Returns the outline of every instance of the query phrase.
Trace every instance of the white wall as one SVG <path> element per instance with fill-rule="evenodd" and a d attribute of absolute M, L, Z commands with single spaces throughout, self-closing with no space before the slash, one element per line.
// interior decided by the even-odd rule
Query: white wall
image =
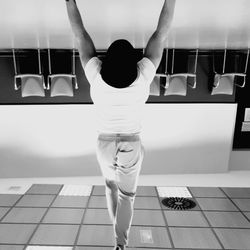
<path fill-rule="evenodd" d="M 95 149 L 96 137 L 92 105 L 19 105 L 17 106 L 0 106 L 0 178 L 23 177 L 41 177 L 101 175 L 95 155 Z M 210 173 L 220 173 L 228 170 L 237 104 L 147 104 L 144 116 L 142 138 L 146 151 L 142 174 Z"/>

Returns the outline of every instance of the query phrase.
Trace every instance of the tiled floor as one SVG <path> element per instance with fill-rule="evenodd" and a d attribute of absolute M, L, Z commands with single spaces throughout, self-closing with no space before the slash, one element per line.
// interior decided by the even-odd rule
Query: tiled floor
<path fill-rule="evenodd" d="M 82 195 L 64 195 L 60 193 L 64 185 L 52 184 L 34 184 L 23 194 L 0 194 L 0 250 L 103 250 L 112 249 L 114 244 L 113 229 L 107 210 L 104 186 L 92 186 L 90 197 L 83 189 Z M 160 249 L 186 249 L 190 250 L 229 249 L 250 249 L 250 188 L 227 188 L 205 187 L 187 187 L 192 195 L 191 199 L 197 203 L 196 207 L 191 210 L 179 211 L 169 209 L 161 203 L 162 199 L 159 195 L 156 187 L 138 187 L 132 225 L 129 238 L 129 250 L 149 249 L 153 250 Z"/>

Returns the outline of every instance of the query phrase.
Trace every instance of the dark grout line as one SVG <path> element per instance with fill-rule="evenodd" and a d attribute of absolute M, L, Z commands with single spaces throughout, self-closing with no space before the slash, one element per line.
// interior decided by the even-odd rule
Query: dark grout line
<path fill-rule="evenodd" d="M 14 208 L 17 203 L 21 200 L 24 195 L 25 194 L 22 194 L 12 206 L 8 206 L 8 208 L 10 208 L 4 216 L 0 219 L 0 223 L 2 223 L 2 220 L 9 214 L 12 209 L 13 208 Z"/>
<path fill-rule="evenodd" d="M 57 194 L 48 194 L 42 193 L 44 194 L 32 193 L 26 193 L 23 195 L 28 196 L 57 196 Z"/>
<path fill-rule="evenodd" d="M 214 249 L 208 248 L 194 248 L 196 249 L 192 248 L 169 248 L 163 247 L 165 248 L 157 247 L 152 248 L 150 247 L 135 247 L 138 249 L 146 249 L 150 250 L 151 248 L 151 250 L 158 249 L 175 250 L 173 249 L 183 250 L 181 249 L 186 250 L 221 250 L 221 248 L 212 248 Z M 133 247 L 128 247 L 128 249 L 132 249 L 131 250 L 135 248 Z M 239 250 L 237 249 L 230 249 L 233 250 Z"/>
<path fill-rule="evenodd" d="M 81 222 L 79 227 L 78 230 L 75 240 L 74 245 L 72 250 L 75 250 L 77 246 L 77 244 L 79 237 L 82 226 L 86 213 L 88 206 L 89 205 L 91 196 L 94 190 L 94 186 L 95 187 L 93 184 L 91 192 L 88 198 L 86 205 L 86 210 L 85 208 L 84 212 L 82 216 Z"/>
<path fill-rule="evenodd" d="M 173 248 L 169 248 L 163 247 L 165 248 L 159 247 L 153 247 L 155 248 L 149 247 L 136 247 L 138 249 L 146 249 L 151 250 L 156 249 L 163 250 L 161 249 L 168 250 L 173 250 Z M 97 247 L 101 248 L 105 247 L 106 248 L 110 248 L 110 246 L 106 245 L 78 245 L 78 247 Z M 9 246 L 23 246 L 25 245 L 17 244 L 6 244 L 0 243 L 0 246 L 6 245 Z M 194 249 L 188 248 L 177 248 L 180 250 L 194 250 Z M 53 245 L 49 244 L 51 245 L 47 245 L 45 246 L 54 247 L 59 247 L 59 245 Z M 195 249 L 196 250 L 211 250 L 211 249 L 203 248 L 201 249 Z M 130 247 L 128 245 L 127 249 L 135 249 L 135 247 Z M 35 246 L 43 246 L 45 245 L 38 244 Z M 74 247 L 71 245 L 67 245 L 67 247 Z M 214 250 L 222 250 L 220 249 L 212 249 Z M 29 246 L 33 246 L 35 245 L 31 245 Z"/>
<path fill-rule="evenodd" d="M 245 218 L 250 224 L 250 220 L 243 212 L 239 207 L 233 200 L 235 198 L 232 198 L 221 188 L 222 191 L 234 205 Z"/>
<path fill-rule="evenodd" d="M 94 187 L 96 186 L 92 186 L 91 194 L 88 197 L 86 205 L 83 207 L 52 207 L 55 200 L 59 195 L 60 191 L 56 194 L 22 194 L 12 206 L 0 206 L 3 207 L 10 208 L 5 215 L 1 218 L 0 223 L 3 224 L 33 224 L 37 225 L 34 230 L 26 244 L 22 244 L 8 243 L 9 244 L 0 243 L 0 245 L 7 245 L 24 246 L 25 250 L 40 225 L 77 225 L 79 226 L 74 245 L 64 245 L 74 248 L 72 250 L 79 246 L 88 247 L 109 247 L 111 246 L 87 245 L 77 245 L 78 240 L 82 226 L 83 225 L 108 226 L 112 226 L 112 224 L 85 224 L 83 223 L 88 209 L 92 210 L 94 209 L 107 210 L 107 207 L 89 207 L 91 197 L 100 196 L 106 197 L 103 195 L 93 195 Z M 227 195 L 223 189 L 221 190 L 227 197 L 192 197 L 192 199 L 196 201 L 197 205 L 199 204 L 196 200 L 196 198 L 226 199 L 230 200 L 236 207 L 240 211 L 218 210 L 202 210 L 202 207 L 198 210 L 180 210 L 166 209 L 161 203 L 161 199 L 159 196 L 158 191 L 155 187 L 158 196 L 136 196 L 139 197 L 151 197 L 158 198 L 160 205 L 160 209 L 135 208 L 134 210 L 142 210 L 155 211 L 162 212 L 163 216 L 166 226 L 148 225 L 140 225 L 132 224 L 132 227 L 155 227 L 166 228 L 168 233 L 170 242 L 172 247 L 171 248 L 153 247 L 135 247 L 141 249 L 175 249 L 169 228 L 207 228 L 211 229 L 214 235 L 223 249 L 225 249 L 218 237 L 214 229 L 238 229 L 249 230 L 250 228 L 246 227 L 243 228 L 239 227 L 212 227 L 209 221 L 204 212 L 230 212 L 241 213 L 250 223 L 250 220 L 243 212 L 235 203 L 232 198 Z M 165 211 L 174 211 L 178 212 L 185 211 L 185 212 L 200 211 L 203 215 L 209 226 L 208 227 L 190 226 L 168 226 L 167 220 L 165 216 Z M 44 214 L 38 223 L 25 223 L 5 222 L 1 222 L 13 208 L 47 208 Z M 84 209 L 83 215 L 80 223 L 42 223 L 43 219 L 51 208 L 68 209 Z M 15 205 L 22 199 L 24 195 L 51 195 L 55 196 L 51 202 L 49 206 L 43 207 L 19 206 Z M 190 250 L 194 250 L 189 248 L 179 248 L 177 249 Z M 246 197 L 242 198 L 235 197 L 235 199 L 250 199 Z M 52 245 L 46 244 L 46 246 L 60 246 L 58 245 Z M 39 244 L 35 244 L 36 245 L 44 246 L 45 245 Z M 127 247 L 127 248 L 132 250 L 132 247 Z M 204 247 L 202 250 L 206 250 Z M 250 211 L 243 211 L 246 212 L 250 212 Z M 63 184 L 61 188 L 63 188 Z M 31 244 L 33 246 L 35 245 Z"/>
<path fill-rule="evenodd" d="M 240 210 L 239 208 L 239 211 L 237 210 L 216 210 L 210 209 L 212 210 L 204 209 L 199 209 L 183 210 L 179 210 L 169 209 L 164 207 L 162 208 L 154 208 L 156 209 L 150 208 L 134 208 L 134 210 L 138 210 L 155 211 L 162 211 L 160 210 L 167 211 L 177 211 L 181 212 L 183 211 L 192 213 L 190 212 L 195 211 L 201 211 L 201 210 L 205 212 L 238 212 L 242 211 L 243 212 L 250 212 L 250 210 Z M 49 208 L 54 209 L 54 208 L 59 209 L 80 209 L 101 210 L 107 210 L 107 207 L 85 207 L 87 206 L 81 207 L 65 207 L 57 206 L 53 206 Z M 9 209 L 16 208 L 48 208 L 48 206 L 26 206 L 0 206 L 0 208 L 11 208 Z M 83 196 L 86 197 L 88 196 Z"/>
<path fill-rule="evenodd" d="M 211 199 L 209 198 L 214 199 L 228 199 L 229 196 L 225 196 L 227 197 L 196 197 L 194 198 L 198 198 Z M 239 198 L 241 197 L 235 197 L 232 199 L 249 199 L 250 201 L 250 198 L 245 197 Z"/>
<path fill-rule="evenodd" d="M 222 249 L 225 249 L 223 245 L 215 231 L 208 219 L 205 215 L 204 211 L 202 209 L 200 210 L 203 216 L 207 222 L 209 226 L 209 227 L 211 230 L 213 234 L 217 240 Z M 193 197 L 196 203 L 199 204 L 196 199 L 197 198 Z"/>
<path fill-rule="evenodd" d="M 73 249 L 73 245 L 71 244 L 66 244 L 62 246 L 57 244 L 52 245 L 54 244 L 45 244 L 47 245 L 41 244 L 29 244 L 28 246 L 34 246 L 49 247 L 72 247 Z M 26 250 L 27 248 L 27 246 L 25 246 L 26 247 L 22 250 Z"/>
<path fill-rule="evenodd" d="M 148 195 L 150 196 L 144 195 L 136 195 L 136 197 L 142 197 L 153 198 L 157 198 L 157 195 Z M 92 197 L 105 197 L 105 193 L 104 195 L 98 194 L 94 194 L 96 195 L 92 195 Z"/>
<path fill-rule="evenodd" d="M 161 210 L 164 220 L 166 227 L 167 232 L 172 249 L 173 247 L 174 249 L 174 244 L 171 234 L 170 229 L 169 229 L 167 220 L 165 216 L 164 211 L 162 208 L 162 205 L 160 197 L 158 191 L 158 190 L 155 186 L 155 189 L 157 193 L 157 197 L 160 204 Z"/>
<path fill-rule="evenodd" d="M 52 200 L 50 204 L 47 208 L 44 214 L 41 218 L 30 237 L 29 238 L 26 244 L 25 245 L 24 250 L 28 247 L 31 240 L 37 231 L 38 227 L 42 224 L 41 223 L 47 214 L 52 205 L 58 196 L 58 195 L 62 189 L 64 185 L 63 184 L 56 195 L 54 195 L 54 199 Z"/>
<path fill-rule="evenodd" d="M 203 196 L 196 196 L 192 195 L 193 198 L 197 198 L 212 199 L 243 199 L 250 200 L 250 197 L 231 197 L 229 196 L 223 191 L 225 193 L 226 197 Z M 26 193 L 22 195 L 29 196 L 35 195 L 40 196 L 54 196 L 58 194 L 46 193 L 41 194 L 39 193 Z M 144 195 L 136 195 L 136 197 L 145 198 L 157 198 L 157 195 L 148 195 L 150 196 Z M 105 195 L 97 194 L 92 194 L 91 197 L 105 197 Z M 21 195 L 19 194 L 11 194 L 5 193 L 7 194 L 0 193 L 1 196 L 1 194 L 6 195 Z M 68 196 L 71 197 L 75 197 L 73 194 L 72 196 Z"/>
<path fill-rule="evenodd" d="M 50 209 L 70 209 L 75 210 L 80 209 L 78 210 L 85 209 L 86 209 L 86 207 L 50 207 Z M 35 208 L 33 209 L 40 208 L 48 208 L 48 206 L 44 207 L 39 207 L 25 206 L 17 206 L 13 208 Z"/>
<path fill-rule="evenodd" d="M 38 224 L 43 225 L 47 225 L 68 226 L 66 225 L 73 226 L 79 226 L 77 225 L 83 226 L 81 225 L 90 226 L 112 226 L 112 224 L 106 224 L 98 223 L 100 224 L 92 223 L 85 223 L 81 222 L 77 223 L 53 223 L 55 222 L 45 223 L 41 222 L 39 223 L 33 222 L 35 223 L 29 222 L 3 222 L 0 224 L 4 225 L 4 224 L 23 225 L 36 225 Z M 167 227 L 172 228 L 193 228 L 208 229 L 212 228 L 221 229 L 235 229 L 250 230 L 250 226 L 248 227 L 233 227 L 209 226 L 197 226 L 177 225 L 172 225 Z M 135 227 L 145 227 L 162 228 L 166 228 L 166 225 L 159 225 L 141 224 L 133 224 L 130 226 Z"/>
<path fill-rule="evenodd" d="M 2 245 L 9 245 L 20 246 L 24 246 L 22 247 L 26 246 L 24 244 L 14 243 L 9 244 L 11 243 L 0 243 L 0 247 Z"/>

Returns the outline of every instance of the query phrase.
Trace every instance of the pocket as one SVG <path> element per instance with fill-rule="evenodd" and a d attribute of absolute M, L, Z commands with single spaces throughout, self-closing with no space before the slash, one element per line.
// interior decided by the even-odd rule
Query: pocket
<path fill-rule="evenodd" d="M 120 142 L 117 149 L 117 156 L 116 154 L 117 160 L 117 165 L 124 168 L 130 168 L 134 166 L 138 161 L 141 154 L 141 146 L 140 141 L 135 141 L 137 142 Z"/>

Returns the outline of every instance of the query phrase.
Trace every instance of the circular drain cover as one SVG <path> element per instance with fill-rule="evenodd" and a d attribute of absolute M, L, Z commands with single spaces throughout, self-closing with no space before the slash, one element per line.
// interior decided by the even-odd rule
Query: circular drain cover
<path fill-rule="evenodd" d="M 181 197 L 170 197 L 162 200 L 162 204 L 167 207 L 172 209 L 179 210 L 186 210 L 194 208 L 196 205 L 197 204 L 193 201 L 189 199 Z"/>

